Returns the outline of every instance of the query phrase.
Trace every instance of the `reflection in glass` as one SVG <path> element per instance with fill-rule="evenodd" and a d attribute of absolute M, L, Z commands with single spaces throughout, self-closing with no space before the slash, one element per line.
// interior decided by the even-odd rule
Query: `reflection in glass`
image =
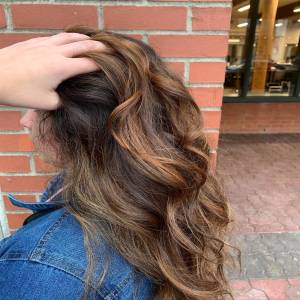
<path fill-rule="evenodd" d="M 242 74 L 244 66 L 244 61 L 243 54 L 246 37 L 247 29 L 249 22 L 248 15 L 250 6 L 249 2 L 239 3 L 237 3 L 241 1 L 233 1 L 232 13 L 231 22 L 231 27 L 230 34 L 228 42 L 228 51 L 226 71 L 225 81 L 224 86 L 225 86 L 224 93 L 225 96 L 238 96 L 241 85 Z"/>
<path fill-rule="evenodd" d="M 290 0 L 260 0 L 256 30 L 251 69 L 248 87 L 248 96 L 292 96 L 299 75 L 300 55 L 299 47 L 300 29 L 300 1 Z M 239 11 L 239 8 L 245 7 L 250 1 L 233 1 L 233 2 L 233 8 L 226 73 L 225 88 L 225 96 L 238 96 L 243 78 L 244 66 L 244 53 L 246 30 L 249 25 L 242 25 L 242 22 L 247 23 L 249 10 Z"/>

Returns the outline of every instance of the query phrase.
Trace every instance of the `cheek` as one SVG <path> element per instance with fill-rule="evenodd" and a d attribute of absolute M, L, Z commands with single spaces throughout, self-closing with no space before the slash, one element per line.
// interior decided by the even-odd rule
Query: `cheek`
<path fill-rule="evenodd" d="M 56 151 L 51 142 L 51 141 L 47 140 L 47 134 L 47 132 L 45 136 L 46 140 L 41 140 L 40 136 L 39 135 L 39 124 L 38 122 L 34 122 L 33 127 L 32 125 L 31 135 L 35 150 L 43 161 L 50 164 L 55 165 L 58 163 L 56 162 L 57 158 Z M 41 127 L 42 132 L 42 134 L 45 129 L 47 131 L 47 124 L 43 124 L 42 129 Z"/>
<path fill-rule="evenodd" d="M 35 114 L 32 119 L 32 126 L 30 131 L 32 141 L 35 147 L 36 152 L 41 150 L 41 146 L 43 143 L 39 141 L 39 119 L 36 113 Z"/>
<path fill-rule="evenodd" d="M 31 136 L 34 142 L 36 142 L 37 139 L 39 134 L 39 130 L 38 125 L 36 120 L 34 120 L 32 124 L 31 131 Z"/>
<path fill-rule="evenodd" d="M 41 144 L 42 144 L 39 140 L 38 129 L 34 123 L 31 129 L 31 138 L 34 145 L 35 151 L 40 152 L 41 150 Z"/>

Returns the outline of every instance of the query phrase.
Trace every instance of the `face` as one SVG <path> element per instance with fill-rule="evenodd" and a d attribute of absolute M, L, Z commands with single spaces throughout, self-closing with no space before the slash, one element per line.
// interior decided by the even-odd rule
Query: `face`
<path fill-rule="evenodd" d="M 39 131 L 38 133 L 39 122 L 38 113 L 33 109 L 29 109 L 25 113 L 20 120 L 20 124 L 24 127 L 30 130 L 30 135 L 36 151 L 37 151 L 42 159 L 43 160 L 48 163 L 54 163 L 54 157 L 55 157 L 53 149 L 48 146 L 47 148 L 39 142 L 38 135 Z"/>

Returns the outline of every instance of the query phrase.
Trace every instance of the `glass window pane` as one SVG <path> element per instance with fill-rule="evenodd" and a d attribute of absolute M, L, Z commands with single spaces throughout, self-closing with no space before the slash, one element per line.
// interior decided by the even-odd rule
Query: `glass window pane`
<path fill-rule="evenodd" d="M 232 9 L 231 26 L 228 43 L 228 50 L 226 72 L 224 87 L 224 96 L 238 96 L 241 85 L 241 82 L 244 69 L 244 54 L 243 54 L 245 43 L 247 30 L 249 22 L 249 18 L 248 17 L 250 5 L 248 1 L 239 1 L 233 0 Z"/>
<path fill-rule="evenodd" d="M 259 18 L 256 30 L 250 81 L 248 92 L 248 96 L 292 96 L 299 69 L 299 53 L 298 49 L 300 33 L 300 4 L 299 0 L 260 0 L 259 7 Z"/>
<path fill-rule="evenodd" d="M 294 91 L 300 91 L 300 87 L 295 88 L 299 83 L 300 61 L 300 0 L 255 0 L 259 1 L 258 16 L 256 26 L 250 75 L 247 91 L 247 96 L 293 96 Z M 251 47 L 247 41 L 247 30 L 249 30 L 250 18 L 250 2 L 253 6 L 254 1 L 233 0 L 232 5 L 232 15 L 228 51 L 224 91 L 224 96 L 238 96 L 241 91 L 245 70 L 245 47 Z"/>

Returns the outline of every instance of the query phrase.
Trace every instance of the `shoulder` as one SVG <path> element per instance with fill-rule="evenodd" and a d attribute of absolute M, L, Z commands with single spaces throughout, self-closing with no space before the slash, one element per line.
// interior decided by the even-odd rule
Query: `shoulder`
<path fill-rule="evenodd" d="M 70 299 L 78 299 L 79 295 L 83 292 L 84 287 L 82 281 L 68 273 L 66 273 L 60 269 L 30 260 L 16 259 L 0 260 L 0 294 L 2 300 L 20 299 L 27 300 L 34 300 L 43 299 L 47 300 Z M 97 299 L 104 299 L 100 295 Z"/>
<path fill-rule="evenodd" d="M 68 212 L 64 208 L 60 208 L 30 222 L 19 229 L 11 236 L 0 243 L 0 274 L 10 274 L 14 277 L 20 270 L 24 270 L 28 278 L 32 275 L 35 279 L 38 273 L 44 280 L 44 282 L 58 280 L 66 285 L 70 284 L 72 288 L 76 287 L 81 289 L 87 264 L 86 252 L 84 246 L 84 241 L 82 229 L 78 221 Z M 133 266 L 128 263 L 118 252 L 103 241 L 96 252 L 96 273 L 97 279 L 102 272 L 108 254 L 111 262 L 103 283 L 97 292 L 102 297 L 106 299 L 131 299 L 129 296 L 133 287 L 135 279 L 135 274 Z M 152 299 L 145 296 L 150 295 L 152 287 L 152 282 L 145 275 L 140 274 L 139 287 L 144 296 L 136 299 Z M 13 280 L 11 288 L 16 285 Z M 117 297 L 123 294 L 122 298 Z M 5 284 L 9 284 L 8 280 Z M 128 294 L 128 298 L 124 297 Z M 147 294 L 145 293 L 148 288 Z"/>

